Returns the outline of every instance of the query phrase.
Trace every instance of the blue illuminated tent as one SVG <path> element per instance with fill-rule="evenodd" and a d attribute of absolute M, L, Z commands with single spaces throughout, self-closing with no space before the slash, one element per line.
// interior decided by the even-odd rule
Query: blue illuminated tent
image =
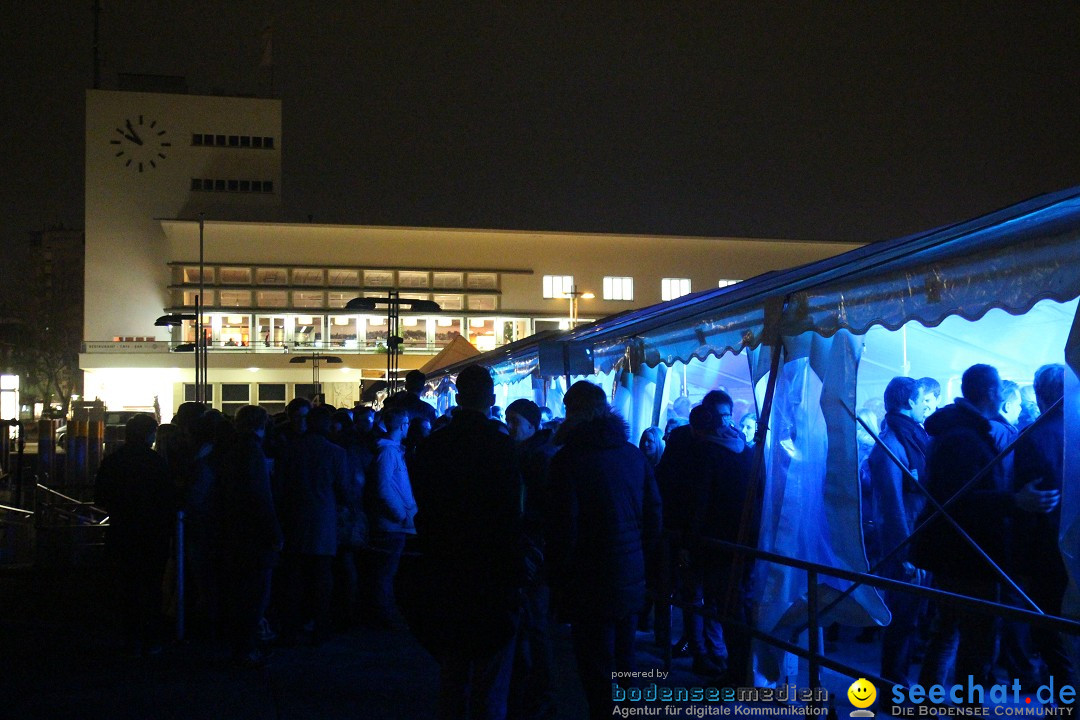
<path fill-rule="evenodd" d="M 770 430 L 762 454 L 768 472 L 760 547 L 782 554 L 853 570 L 867 569 L 861 534 L 857 434 L 853 411 L 873 408 L 889 379 L 897 375 L 930 376 L 942 382 L 944 403 L 959 394 L 958 379 L 965 368 L 979 361 L 996 365 L 1005 378 L 1029 385 L 1034 369 L 1049 361 L 1067 364 L 1065 485 L 1062 503 L 1061 548 L 1073 580 L 1065 612 L 1080 610 L 1074 583 L 1080 575 L 1080 386 L 1080 321 L 1076 320 L 1080 285 L 1080 187 L 1031 199 L 979 218 L 903 238 L 876 243 L 822 261 L 608 318 L 561 335 L 566 357 L 586 357 L 593 372 L 581 375 L 602 384 L 637 435 L 648 425 L 663 425 L 679 394 L 695 400 L 711 387 L 724 386 L 740 406 L 757 412 Z M 806 580 L 803 573 L 771 564 L 763 575 L 758 622 L 762 630 L 799 626 Z M 501 356 L 489 356 L 498 377 L 521 393 L 550 388 L 554 379 L 538 377 L 541 342 L 523 342 Z M 890 617 L 875 591 L 861 587 L 839 611 L 848 622 L 885 623 Z M 825 579 L 822 588 L 830 592 L 846 589 L 846 583 Z"/>

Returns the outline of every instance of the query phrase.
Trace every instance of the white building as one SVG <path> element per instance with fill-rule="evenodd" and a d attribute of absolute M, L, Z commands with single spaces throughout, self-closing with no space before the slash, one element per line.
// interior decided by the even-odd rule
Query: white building
<path fill-rule="evenodd" d="M 346 313 L 343 306 L 355 296 L 384 297 L 393 289 L 404 299 L 434 300 L 443 309 L 438 314 L 401 313 L 401 335 L 405 341 L 401 369 L 419 367 L 459 333 L 483 351 L 545 329 L 568 327 L 574 306 L 582 322 L 770 271 L 813 261 L 853 248 L 851 244 L 729 238 L 670 237 L 546 232 L 280 223 L 282 129 L 279 100 L 90 90 L 87 95 L 86 140 L 86 245 L 84 345 L 80 360 L 87 399 L 100 398 L 111 408 L 160 406 L 164 418 L 192 392 L 194 356 L 170 352 L 177 343 L 195 338 L 192 324 L 173 330 L 155 327 L 154 319 L 167 312 L 192 311 L 200 286 L 200 216 L 203 221 L 203 306 L 212 337 L 208 376 L 213 405 L 225 411 L 253 402 L 277 411 L 292 397 L 312 392 L 313 365 L 288 362 L 298 355 L 325 352 L 344 362 L 319 372 L 328 403 L 350 406 L 360 395 L 360 382 L 384 377 L 386 370 L 387 315 L 381 313 Z"/>

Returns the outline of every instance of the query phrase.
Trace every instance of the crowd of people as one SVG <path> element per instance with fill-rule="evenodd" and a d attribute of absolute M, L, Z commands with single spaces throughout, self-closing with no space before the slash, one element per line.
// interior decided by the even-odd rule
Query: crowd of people
<path fill-rule="evenodd" d="M 1045 365 L 1036 371 L 1030 386 L 1002 380 L 996 367 L 978 363 L 964 371 L 960 397 L 940 408 L 941 386 L 931 378 L 895 377 L 885 388 L 882 417 L 861 421 L 870 441 L 861 452 L 864 540 L 871 571 L 889 578 L 1033 610 L 1025 595 L 1043 612 L 1060 616 L 1068 578 L 1058 545 L 1064 445 L 1063 421 L 1064 365 Z M 933 608 L 914 594 L 891 590 L 883 596 L 893 618 L 882 634 L 881 675 L 904 686 L 915 680 L 926 687 L 972 678 L 975 683 L 994 684 L 997 671 L 1033 690 L 1050 676 L 1059 684 L 1075 685 L 1074 669 L 1059 632 L 942 602 Z M 918 678 L 911 677 L 918 656 L 923 658 Z"/>
<path fill-rule="evenodd" d="M 244 406 L 231 419 L 198 403 L 183 403 L 169 425 L 142 414 L 128 421 L 125 444 L 101 463 L 96 498 L 110 513 L 109 551 L 116 570 L 126 651 L 153 654 L 164 638 L 162 583 L 173 548 L 177 510 L 183 510 L 190 614 L 195 628 L 229 642 L 235 664 L 254 667 L 265 665 L 267 642 L 317 644 L 357 623 L 410 630 L 440 664 L 439 718 L 553 717 L 551 623 L 569 623 L 578 673 L 593 717 L 611 716 L 611 673 L 634 671 L 635 633 L 651 628 L 652 606 L 647 592 L 664 564 L 672 569 L 677 599 L 708 612 L 687 612 L 673 655 L 692 657 L 692 671 L 707 681 L 730 686 L 751 685 L 752 563 L 714 548 L 709 539 L 756 545 L 764 480 L 753 452 L 760 433 L 755 414 L 743 412 L 724 390 L 713 390 L 664 431 L 648 427 L 635 443 L 601 387 L 581 380 L 566 390 L 564 419 L 524 398 L 496 411 L 493 378 L 485 366 L 471 365 L 457 375 L 457 405 L 443 417 L 419 397 L 426 379 L 416 370 L 377 413 L 368 406 L 342 410 L 296 398 L 273 419 L 258 406 Z M 1020 570 L 1020 587 L 1047 612 L 1059 613 L 1066 575 L 1056 544 L 1062 470 L 1062 366 L 1044 366 L 1034 377 L 1035 409 L 1023 404 L 1023 388 L 1003 384 L 995 368 L 978 364 L 963 374 L 962 397 L 938 410 L 941 388 L 930 379 L 895 378 L 886 388 L 881 416 L 861 420 L 860 458 L 865 544 L 873 573 L 988 599 L 998 598 L 1002 579 L 981 553 L 1009 573 Z M 943 683 L 951 670 L 985 679 L 996 661 L 999 636 L 1021 674 L 1036 652 L 1056 678 L 1073 671 L 1057 634 L 1015 624 L 1000 630 L 989 616 L 938 606 L 930 634 L 926 603 L 902 592 L 884 596 L 893 618 L 882 639 L 882 676 L 906 684 L 917 652 L 924 652 L 923 682 Z M 982 550 L 977 550 L 933 511 L 970 483 L 948 511 Z M 923 520 L 933 520 L 915 543 L 907 540 Z M 1053 409 L 1015 443 L 1020 428 Z M 662 528 L 673 542 L 660 544 Z M 1007 462 L 992 462 L 1005 449 Z"/>

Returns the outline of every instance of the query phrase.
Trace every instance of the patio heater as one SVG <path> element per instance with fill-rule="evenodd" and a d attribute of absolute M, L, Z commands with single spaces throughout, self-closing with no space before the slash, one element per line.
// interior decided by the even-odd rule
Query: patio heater
<path fill-rule="evenodd" d="M 400 335 L 400 312 L 403 307 L 410 312 L 438 312 L 442 309 L 435 301 L 418 299 L 401 299 L 397 290 L 390 290 L 385 298 L 377 297 L 360 297 L 352 299 L 344 307 L 351 311 L 374 311 L 378 306 L 385 305 L 387 309 L 388 330 L 387 345 L 387 369 L 386 378 L 389 394 L 393 394 L 396 388 L 399 364 L 399 358 L 404 340 Z"/>
<path fill-rule="evenodd" d="M 316 394 L 321 394 L 322 392 L 319 371 L 320 363 L 333 364 L 342 364 L 343 360 L 337 356 L 325 355 L 315 353 L 305 356 L 294 356 L 289 360 L 290 364 L 300 364 L 308 362 L 312 362 L 312 379 Z"/>

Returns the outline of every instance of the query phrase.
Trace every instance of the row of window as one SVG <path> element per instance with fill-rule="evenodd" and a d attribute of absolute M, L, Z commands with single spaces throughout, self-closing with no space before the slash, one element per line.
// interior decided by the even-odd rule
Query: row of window
<path fill-rule="evenodd" d="M 497 273 L 484 272 L 412 271 L 305 268 L 224 267 L 204 267 L 202 276 L 204 283 L 230 285 L 322 286 L 355 288 L 366 287 L 381 288 L 499 290 L 499 278 Z M 184 266 L 178 280 L 186 285 L 199 283 L 199 266 Z"/>
<path fill-rule="evenodd" d="M 240 135 L 231 135 L 204 133 L 193 133 L 192 138 L 192 145 L 204 147 L 223 147 L 249 149 L 274 149 L 275 142 L 273 137 Z"/>
<path fill-rule="evenodd" d="M 576 286 L 572 275 L 544 275 L 543 280 L 543 297 L 548 299 L 582 297 L 593 297 L 590 292 L 579 290 Z M 632 301 L 634 297 L 634 281 L 632 277 L 612 276 L 604 276 L 602 283 L 603 300 L 622 301 Z M 661 300 L 666 301 L 691 293 L 691 280 L 687 278 L 661 278 Z M 727 287 L 739 281 L 731 279 L 723 279 L 718 281 L 718 287 Z"/>
<path fill-rule="evenodd" d="M 190 187 L 191 191 L 202 192 L 230 192 L 253 193 L 274 193 L 274 184 L 272 180 L 222 179 L 192 178 Z"/>
<path fill-rule="evenodd" d="M 203 291 L 202 306 L 212 306 L 246 308 L 250 307 L 269 308 L 344 308 L 349 301 L 360 295 L 354 291 L 336 291 L 262 290 L 255 291 L 247 290 L 212 289 Z M 431 300 L 437 303 L 442 310 L 462 310 L 489 311 L 499 309 L 498 295 L 480 295 L 399 293 L 401 300 Z M 182 290 L 177 295 L 178 304 L 187 307 L 195 307 L 198 290 Z M 385 294 L 368 292 L 363 297 L 385 298 Z"/>

